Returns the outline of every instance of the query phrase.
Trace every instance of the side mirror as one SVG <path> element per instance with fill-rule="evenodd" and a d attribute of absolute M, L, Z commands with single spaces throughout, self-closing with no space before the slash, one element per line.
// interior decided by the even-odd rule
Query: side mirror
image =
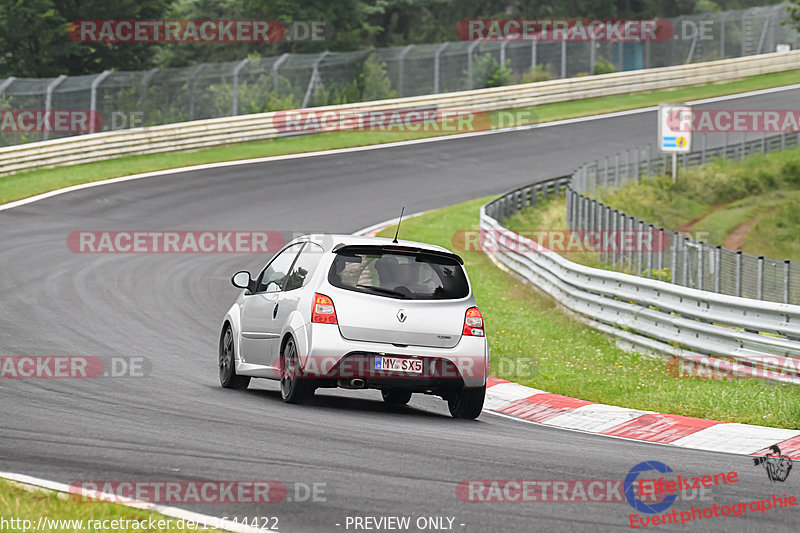
<path fill-rule="evenodd" d="M 232 284 L 237 288 L 246 289 L 250 288 L 252 282 L 251 277 L 249 272 L 245 271 L 240 271 L 235 274 L 231 279 Z"/>

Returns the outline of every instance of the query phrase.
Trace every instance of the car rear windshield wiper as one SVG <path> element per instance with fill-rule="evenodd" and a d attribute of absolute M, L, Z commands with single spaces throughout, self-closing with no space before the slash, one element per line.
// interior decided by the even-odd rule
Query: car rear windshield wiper
<path fill-rule="evenodd" d="M 409 299 L 409 297 L 403 293 L 389 289 L 368 285 L 358 284 L 357 287 L 367 289 L 384 294 L 388 295 L 395 296 L 402 299 Z"/>

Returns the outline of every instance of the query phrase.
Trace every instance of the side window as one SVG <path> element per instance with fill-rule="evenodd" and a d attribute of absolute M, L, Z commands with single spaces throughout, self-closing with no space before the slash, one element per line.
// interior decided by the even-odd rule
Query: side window
<path fill-rule="evenodd" d="M 269 292 L 279 292 L 283 284 L 295 258 L 303 243 L 297 243 L 285 249 L 272 259 L 260 276 L 256 288 L 256 293 Z"/>
<path fill-rule="evenodd" d="M 289 291 L 297 289 L 307 284 L 322 258 L 323 248 L 315 243 L 309 242 L 302 250 L 289 275 L 284 290 Z"/>

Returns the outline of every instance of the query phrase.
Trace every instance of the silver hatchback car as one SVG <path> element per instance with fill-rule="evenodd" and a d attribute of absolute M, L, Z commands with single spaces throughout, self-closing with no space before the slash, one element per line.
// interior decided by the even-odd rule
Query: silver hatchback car
<path fill-rule="evenodd" d="M 245 270 L 232 277 L 233 286 L 244 289 L 224 317 L 219 342 L 219 376 L 223 388 L 245 389 L 253 377 L 279 380 L 283 401 L 298 404 L 322 387 L 365 388 L 380 389 L 387 404 L 408 404 L 413 393 L 436 394 L 448 402 L 450 413 L 457 418 L 476 419 L 482 411 L 490 358 L 482 317 L 477 307 L 461 258 L 443 248 L 410 241 L 328 234 L 303 236 L 291 242 L 275 255 L 255 279 Z"/>

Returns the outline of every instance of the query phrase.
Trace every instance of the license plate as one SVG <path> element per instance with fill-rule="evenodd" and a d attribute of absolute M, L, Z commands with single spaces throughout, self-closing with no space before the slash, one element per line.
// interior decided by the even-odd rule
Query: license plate
<path fill-rule="evenodd" d="M 417 359 L 376 356 L 375 361 L 375 368 L 376 370 L 401 372 L 415 374 L 421 374 L 423 370 L 422 360 Z"/>

